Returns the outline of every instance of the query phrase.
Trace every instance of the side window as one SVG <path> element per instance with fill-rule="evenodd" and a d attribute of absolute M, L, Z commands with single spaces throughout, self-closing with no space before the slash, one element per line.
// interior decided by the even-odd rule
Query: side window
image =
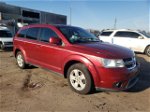
<path fill-rule="evenodd" d="M 126 32 L 118 31 L 115 35 L 115 37 L 123 37 L 134 38 L 138 38 L 140 35 L 134 32 Z"/>
<path fill-rule="evenodd" d="M 25 30 L 21 30 L 18 34 L 17 37 L 25 38 L 27 30 L 26 28 Z"/>
<path fill-rule="evenodd" d="M 26 35 L 26 38 L 34 40 L 38 40 L 37 39 L 39 28 L 29 28 Z"/>
<path fill-rule="evenodd" d="M 128 33 L 126 32 L 119 31 L 113 36 L 118 37 L 128 37 Z"/>
<path fill-rule="evenodd" d="M 57 38 L 58 37 L 56 33 L 50 29 L 48 28 L 41 28 L 40 36 L 40 40 L 44 42 L 49 42 L 49 38 L 52 37 L 56 37 Z"/>
<path fill-rule="evenodd" d="M 134 38 L 138 38 L 140 35 L 139 34 L 134 32 L 130 32 L 129 35 L 129 37 Z"/>
<path fill-rule="evenodd" d="M 101 36 L 110 36 L 112 33 L 112 31 L 108 31 L 110 32 L 103 32 L 102 31 Z"/>

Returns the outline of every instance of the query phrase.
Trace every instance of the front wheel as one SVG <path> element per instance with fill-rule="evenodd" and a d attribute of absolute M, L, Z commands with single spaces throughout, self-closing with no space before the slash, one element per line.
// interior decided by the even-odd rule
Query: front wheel
<path fill-rule="evenodd" d="M 3 43 L 0 43 L 0 49 L 3 50 L 4 50 L 5 47 L 4 47 Z"/>
<path fill-rule="evenodd" d="M 148 46 L 145 51 L 145 54 L 150 57 L 150 46 Z"/>
<path fill-rule="evenodd" d="M 92 92 L 92 91 L 94 87 L 93 81 L 91 75 L 86 66 L 80 63 L 76 64 L 75 64 L 70 67 L 67 73 L 67 76 L 69 84 L 74 91 L 81 94 L 87 94 L 91 92 Z"/>

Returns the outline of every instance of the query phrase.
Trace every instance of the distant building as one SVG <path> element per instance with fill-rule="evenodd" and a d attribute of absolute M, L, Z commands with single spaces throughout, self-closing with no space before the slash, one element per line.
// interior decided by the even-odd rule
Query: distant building
<path fill-rule="evenodd" d="M 7 24 L 7 26 L 13 31 L 11 32 L 15 32 L 17 26 L 18 27 L 22 27 L 23 25 L 32 24 L 40 23 L 57 24 L 67 24 L 67 16 L 63 15 L 56 14 L 48 12 L 41 11 L 27 8 L 15 6 L 7 4 L 3 2 L 0 2 L 0 22 L 3 23 Z"/>

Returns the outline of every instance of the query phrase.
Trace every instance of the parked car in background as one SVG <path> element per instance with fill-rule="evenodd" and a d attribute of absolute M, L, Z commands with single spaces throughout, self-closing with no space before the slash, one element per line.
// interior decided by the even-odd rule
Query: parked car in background
<path fill-rule="evenodd" d="M 99 37 L 100 33 L 100 32 L 101 31 L 92 29 L 88 29 L 86 30 L 93 34 L 97 37 Z"/>
<path fill-rule="evenodd" d="M 14 54 L 16 58 L 17 63 L 20 68 L 25 68 L 29 64 L 30 64 L 42 67 L 63 75 L 64 77 L 68 79 L 69 84 L 73 90 L 81 94 L 86 94 L 92 92 L 96 88 L 103 88 L 117 90 L 122 90 L 127 89 L 133 86 L 138 80 L 137 76 L 139 69 L 139 65 L 136 60 L 135 55 L 133 51 L 129 49 L 115 45 L 101 42 L 99 39 L 87 31 L 81 28 L 77 27 L 61 25 L 56 25 L 40 24 L 38 25 L 33 25 L 25 26 L 19 30 L 14 39 Z"/>
<path fill-rule="evenodd" d="M 3 49 L 9 47 L 13 47 L 13 38 L 12 34 L 9 29 L 5 26 L 0 26 L 0 49 Z"/>
<path fill-rule="evenodd" d="M 102 41 L 111 43 L 122 46 L 129 48 L 137 52 L 139 52 L 147 54 L 149 57 L 150 55 L 150 35 L 142 32 L 130 30 L 125 29 L 122 29 L 118 30 L 105 30 L 100 34 L 99 39 L 103 40 Z"/>

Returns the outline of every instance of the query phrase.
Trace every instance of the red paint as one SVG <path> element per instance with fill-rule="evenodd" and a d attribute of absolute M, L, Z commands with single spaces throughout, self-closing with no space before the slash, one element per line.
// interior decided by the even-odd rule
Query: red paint
<path fill-rule="evenodd" d="M 17 49 L 22 51 L 23 54 L 26 62 L 46 68 L 62 74 L 64 74 L 64 69 L 66 64 L 70 61 L 77 61 L 86 65 L 92 76 L 96 87 L 108 88 L 113 89 L 118 89 L 113 87 L 113 84 L 116 82 L 123 81 L 128 82 L 128 80 L 138 73 L 138 66 L 135 67 L 134 70 L 129 70 L 125 67 L 121 68 L 104 68 L 101 64 L 97 59 L 98 57 L 112 59 L 120 59 L 129 58 L 133 57 L 133 52 L 130 50 L 123 47 L 120 47 L 115 45 L 104 43 L 100 43 L 78 44 L 73 44 L 69 43 L 65 36 L 58 30 L 56 26 L 50 25 L 29 25 L 31 26 L 27 26 L 20 29 L 19 32 L 23 29 L 26 29 L 30 27 L 43 27 L 52 29 L 59 37 L 63 42 L 64 42 L 65 46 L 56 45 L 48 43 L 44 43 L 36 40 L 31 40 L 24 38 L 18 38 L 16 33 L 16 35 L 14 39 L 14 53 L 15 53 Z M 49 40 L 52 42 L 56 42 L 59 40 L 52 39 L 54 40 Z"/>

